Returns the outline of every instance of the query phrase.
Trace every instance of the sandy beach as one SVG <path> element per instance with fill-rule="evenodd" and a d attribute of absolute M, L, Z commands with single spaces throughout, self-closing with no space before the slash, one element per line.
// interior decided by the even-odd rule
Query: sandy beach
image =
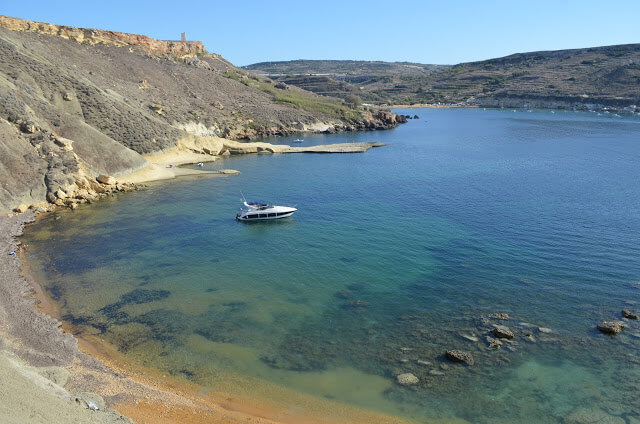
<path fill-rule="evenodd" d="M 223 393 L 210 393 L 189 382 L 172 380 L 154 370 L 144 369 L 126 360 L 112 347 L 106 346 L 98 340 L 78 339 L 64 329 L 63 324 L 55 318 L 55 308 L 29 274 L 23 260 L 27 246 L 21 246 L 18 238 L 25 226 L 36 219 L 35 212 L 31 209 L 23 214 L 0 215 L 0 353 L 0 423 L 41 423 L 54 424 L 71 423 L 234 423 L 241 422 L 264 423 L 317 423 L 326 422 L 399 423 L 403 421 L 392 417 L 298 394 L 282 389 L 282 402 L 266 401 L 258 398 L 234 396 Z M 215 160 L 214 156 L 178 151 L 154 156 L 146 169 L 118 180 L 138 183 L 212 172 L 178 168 L 180 164 Z M 292 412 L 291 403 L 300 406 Z"/>

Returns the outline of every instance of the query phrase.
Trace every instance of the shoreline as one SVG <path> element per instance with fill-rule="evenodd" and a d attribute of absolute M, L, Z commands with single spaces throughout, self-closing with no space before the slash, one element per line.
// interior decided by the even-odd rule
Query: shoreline
<path fill-rule="evenodd" d="M 401 105 L 393 105 L 385 106 L 385 109 L 408 109 L 431 108 L 436 108 L 434 109 L 443 108 L 477 108 L 481 107 L 477 105 L 457 104 L 423 104 L 405 105 L 399 104 Z"/>
<path fill-rule="evenodd" d="M 61 424 L 69 422 L 102 423 L 158 422 L 163 423 L 236 423 L 248 421 L 258 423 L 304 423 L 341 422 L 366 423 L 406 423 L 403 419 L 378 412 L 317 398 L 266 382 L 261 390 L 266 393 L 275 389 L 280 396 L 277 401 L 258 396 L 241 396 L 224 393 L 208 393 L 207 389 L 190 382 L 166 377 L 161 371 L 146 369 L 125 358 L 112 346 L 106 345 L 98 339 L 75 336 L 65 324 L 55 319 L 57 307 L 31 275 L 19 239 L 25 226 L 37 219 L 35 211 L 30 210 L 22 214 L 0 215 L 0 263 L 4 271 L 0 277 L 0 374 L 4 378 L 0 398 L 7 399 L 0 409 L 0 422 L 43 422 L 50 424 Z M 181 164 L 216 161 L 217 157 L 178 150 L 147 157 L 150 169 L 120 177 L 120 181 L 150 182 L 191 175 L 215 175 L 221 173 L 180 168 Z M 90 406 L 96 405 L 100 410 L 92 410 Z M 33 421 L 34 414 L 42 419 Z"/>
<path fill-rule="evenodd" d="M 200 163 L 215 162 L 219 157 L 202 153 L 198 153 L 175 147 L 167 151 L 152 155 L 144 155 L 143 158 L 149 163 L 146 167 L 140 170 L 117 177 L 115 178 L 120 182 L 139 184 L 150 182 L 172 179 L 183 176 L 214 175 L 221 175 L 234 174 L 239 172 L 234 170 L 216 171 L 195 170 L 179 167 L 182 165 Z"/>

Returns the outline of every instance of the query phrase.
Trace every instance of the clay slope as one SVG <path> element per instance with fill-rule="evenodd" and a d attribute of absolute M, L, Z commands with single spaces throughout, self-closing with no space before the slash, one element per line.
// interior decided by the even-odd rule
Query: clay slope
<path fill-rule="evenodd" d="M 98 192 L 106 188 L 96 184 L 95 177 L 104 174 L 116 177 L 142 168 L 148 164 L 140 155 L 169 149 L 185 138 L 213 136 L 235 139 L 253 139 L 267 135 L 288 134 L 298 131 L 334 131 L 388 128 L 396 125 L 395 115 L 349 107 L 339 100 L 321 97 L 294 87 L 280 85 L 237 68 L 218 55 L 207 53 L 200 43 L 164 42 L 137 35 L 74 28 L 38 23 L 0 16 L 0 212 L 5 212 L 22 203 L 31 204 L 45 200 L 52 202 L 83 190 Z"/>

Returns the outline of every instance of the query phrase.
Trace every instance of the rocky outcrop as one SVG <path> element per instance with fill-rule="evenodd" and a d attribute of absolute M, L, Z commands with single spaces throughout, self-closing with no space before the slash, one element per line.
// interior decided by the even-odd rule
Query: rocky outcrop
<path fill-rule="evenodd" d="M 136 46 L 148 53 L 154 55 L 167 55 L 181 57 L 206 53 L 204 45 L 199 41 L 173 41 L 157 40 L 143 35 L 131 34 L 105 30 L 81 28 L 24 20 L 0 15 L 0 26 L 13 31 L 28 31 L 57 36 L 80 43 L 93 44 L 108 44 L 118 46 Z"/>
<path fill-rule="evenodd" d="M 44 128 L 38 127 L 34 132 L 18 130 L 19 126 L 0 118 L 0 180 L 3 184 L 0 188 L 0 211 L 8 211 L 22 204 L 38 207 L 44 200 L 52 204 L 70 206 L 94 200 L 110 192 L 129 190 L 133 187 L 115 187 L 114 182 L 108 183 L 106 188 L 94 179 L 99 174 L 120 174 L 143 167 L 147 163 L 140 155 L 84 125 L 70 125 L 68 134 L 76 133 L 81 138 L 78 142 L 55 134 Z"/>
<path fill-rule="evenodd" d="M 410 385 L 414 385 L 418 383 L 419 383 L 419 379 L 414 374 L 410 373 L 404 373 L 397 376 L 397 380 L 398 384 L 407 386 Z"/>
<path fill-rule="evenodd" d="M 178 145 L 181 149 L 203 154 L 219 156 L 264 153 L 362 153 L 372 148 L 385 146 L 383 143 L 370 142 L 350 143 L 341 143 L 326 145 L 308 146 L 304 147 L 298 146 L 280 145 L 263 142 L 242 142 L 215 137 L 189 137 L 179 141 Z"/>
<path fill-rule="evenodd" d="M 508 327 L 501 325 L 494 325 L 494 327 L 491 331 L 491 332 L 495 337 L 507 339 L 513 339 L 514 337 L 514 333 Z"/>
<path fill-rule="evenodd" d="M 623 309 L 621 313 L 622 317 L 624 318 L 637 320 L 639 318 L 637 314 L 626 309 Z"/>
<path fill-rule="evenodd" d="M 465 363 L 469 365 L 474 365 L 474 358 L 470 353 L 455 349 L 452 350 L 447 350 L 445 355 L 447 359 L 453 362 L 461 363 Z"/>
<path fill-rule="evenodd" d="M 598 330 L 599 330 L 603 333 L 611 335 L 616 335 L 620 333 L 625 327 L 624 323 L 616 321 L 605 321 L 597 325 Z"/>

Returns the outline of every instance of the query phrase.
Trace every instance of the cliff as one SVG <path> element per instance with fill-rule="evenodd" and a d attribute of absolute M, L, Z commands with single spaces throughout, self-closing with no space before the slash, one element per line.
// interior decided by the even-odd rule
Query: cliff
<path fill-rule="evenodd" d="M 0 213 L 6 212 L 21 204 L 32 205 L 41 202 L 72 204 L 71 199 L 90 200 L 92 194 L 127 189 L 127 186 L 97 183 L 98 175 L 117 177 L 149 166 L 143 155 L 173 149 L 183 138 L 220 137 L 239 140 L 306 132 L 332 132 L 391 128 L 399 124 L 396 115 L 388 112 L 351 107 L 338 99 L 318 96 L 295 87 L 278 84 L 237 68 L 218 55 L 207 53 L 202 43 L 153 40 L 144 36 L 99 30 L 76 28 L 0 17 Z"/>
<path fill-rule="evenodd" d="M 0 26 L 13 31 L 25 31 L 58 36 L 73 41 L 92 45 L 99 44 L 106 44 L 116 46 L 135 46 L 152 55 L 169 55 L 180 57 L 207 53 L 201 41 L 170 41 L 158 40 L 142 35 L 124 33 L 106 30 L 81 28 L 24 20 L 0 15 Z"/>

